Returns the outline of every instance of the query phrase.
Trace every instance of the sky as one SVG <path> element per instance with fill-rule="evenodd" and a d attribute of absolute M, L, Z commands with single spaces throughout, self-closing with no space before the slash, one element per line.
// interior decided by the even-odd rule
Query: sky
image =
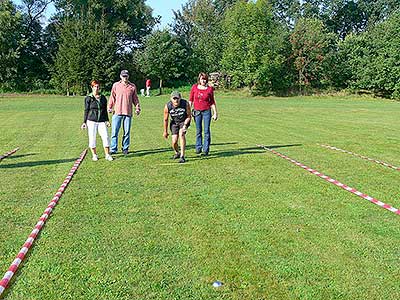
<path fill-rule="evenodd" d="M 172 10 L 177 10 L 181 9 L 182 5 L 186 3 L 188 1 L 186 0 L 146 0 L 146 4 L 153 8 L 153 16 L 161 15 L 161 20 L 160 29 L 162 29 L 170 23 L 172 23 L 173 18 L 173 14 Z"/>
<path fill-rule="evenodd" d="M 173 18 L 173 14 L 172 10 L 177 10 L 181 9 L 182 5 L 188 1 L 186 0 L 146 0 L 146 4 L 150 6 L 153 10 L 153 16 L 155 17 L 159 15 L 161 16 L 161 23 L 159 24 L 159 28 L 162 29 L 172 22 Z M 45 13 L 48 18 L 54 11 L 54 6 L 50 6 Z M 14 0 L 12 1 L 18 5 L 21 4 L 21 0 Z"/>

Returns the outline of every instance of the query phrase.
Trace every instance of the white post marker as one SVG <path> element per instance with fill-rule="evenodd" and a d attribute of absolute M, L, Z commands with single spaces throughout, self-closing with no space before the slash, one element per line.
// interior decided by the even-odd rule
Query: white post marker
<path fill-rule="evenodd" d="M 400 210 L 396 208 L 382 202 L 370 196 L 359 191 L 340 182 L 309 167 L 289 157 L 267 147 L 263 145 L 256 145 L 262 148 L 269 151 L 274 154 L 289 161 L 294 164 L 325 180 L 326 181 L 331 183 L 343 189 L 375 204 L 400 216 Z"/>
<path fill-rule="evenodd" d="M 73 166 L 60 187 L 57 191 L 45 210 L 39 219 L 33 230 L 26 240 L 18 254 L 14 260 L 11 264 L 8 270 L 5 274 L 3 278 L 0 282 L 0 298 L 4 291 L 7 287 L 10 281 L 13 276 L 17 271 L 19 266 L 23 260 L 27 252 L 28 252 L 45 223 L 54 208 L 61 197 L 66 187 L 67 187 L 73 176 L 83 160 L 87 152 L 86 148 L 75 162 Z"/>
<path fill-rule="evenodd" d="M 0 161 L 1 161 L 5 158 L 13 154 L 20 149 L 19 148 L 19 147 L 16 148 L 8 152 L 3 154 L 4 155 L 0 155 Z"/>
<path fill-rule="evenodd" d="M 384 162 L 374 159 L 349 151 L 338 148 L 333 146 L 321 144 L 317 144 L 320 146 L 329 149 L 334 150 L 352 155 L 360 158 L 366 160 L 382 165 L 395 170 L 400 171 L 400 167 L 395 166 L 388 163 Z"/>

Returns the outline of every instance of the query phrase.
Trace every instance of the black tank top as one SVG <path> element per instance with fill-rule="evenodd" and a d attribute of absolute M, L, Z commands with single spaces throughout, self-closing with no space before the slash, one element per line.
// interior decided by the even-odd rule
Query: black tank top
<path fill-rule="evenodd" d="M 174 107 L 172 101 L 169 101 L 167 104 L 168 111 L 171 117 L 171 122 L 178 123 L 184 122 L 184 121 L 187 117 L 187 101 L 183 99 L 181 99 L 179 104 L 178 107 Z"/>

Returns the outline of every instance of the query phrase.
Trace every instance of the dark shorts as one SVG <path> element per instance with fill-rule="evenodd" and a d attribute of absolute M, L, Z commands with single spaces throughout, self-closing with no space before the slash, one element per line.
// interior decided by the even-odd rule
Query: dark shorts
<path fill-rule="evenodd" d="M 179 134 L 179 130 L 184 126 L 184 122 L 177 123 L 173 122 L 171 122 L 170 125 L 170 129 L 172 133 L 172 135 L 176 135 Z"/>

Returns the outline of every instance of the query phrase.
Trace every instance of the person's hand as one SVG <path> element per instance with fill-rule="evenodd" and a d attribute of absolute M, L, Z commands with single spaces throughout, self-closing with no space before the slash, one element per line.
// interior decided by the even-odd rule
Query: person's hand
<path fill-rule="evenodd" d="M 186 133 L 188 128 L 188 127 L 185 123 L 182 128 L 183 133 Z"/>
<path fill-rule="evenodd" d="M 137 116 L 139 116 L 141 111 L 141 109 L 140 108 L 136 108 L 135 112 Z"/>
<path fill-rule="evenodd" d="M 163 133 L 163 137 L 166 139 L 168 139 L 169 134 L 167 133 L 169 132 L 165 131 Z"/>
<path fill-rule="evenodd" d="M 112 113 L 113 111 L 113 109 L 112 108 L 108 108 L 108 113 Z"/>
<path fill-rule="evenodd" d="M 80 128 L 83 130 L 87 128 L 87 127 L 86 123 L 83 123 Z"/>
<path fill-rule="evenodd" d="M 217 121 L 218 118 L 218 114 L 216 113 L 214 113 L 212 117 L 214 121 Z"/>
<path fill-rule="evenodd" d="M 107 127 L 110 127 L 111 125 L 109 121 L 106 121 L 105 124 Z"/>

